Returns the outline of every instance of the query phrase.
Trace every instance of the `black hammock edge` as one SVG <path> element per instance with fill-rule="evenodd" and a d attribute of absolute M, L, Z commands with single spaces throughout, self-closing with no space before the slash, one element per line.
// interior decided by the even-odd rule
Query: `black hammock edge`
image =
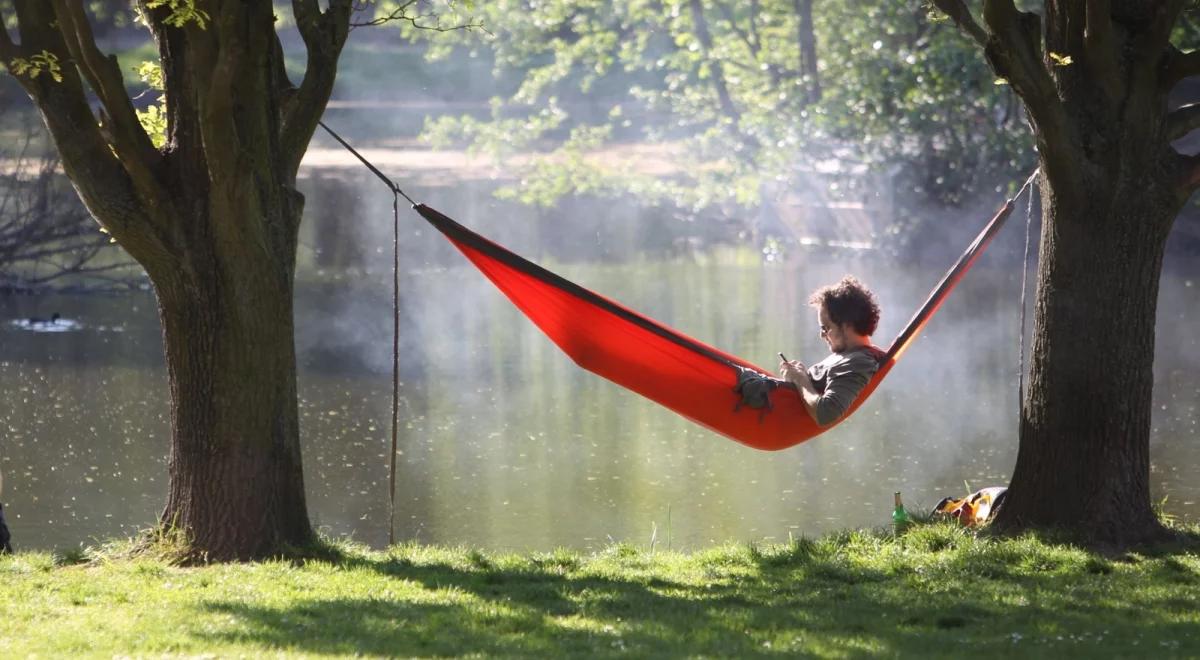
<path fill-rule="evenodd" d="M 731 361 L 703 344 L 675 332 L 647 318 L 620 306 L 605 298 L 563 277 L 536 264 L 474 232 L 438 211 L 424 204 L 417 204 L 412 207 L 428 222 L 449 238 L 481 252 L 492 258 L 585 301 L 676 344 L 737 370 L 742 370 L 744 366 Z"/>

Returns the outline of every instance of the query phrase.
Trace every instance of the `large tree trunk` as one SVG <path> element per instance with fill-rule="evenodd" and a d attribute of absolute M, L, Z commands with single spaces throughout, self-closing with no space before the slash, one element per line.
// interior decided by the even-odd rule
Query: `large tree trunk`
<path fill-rule="evenodd" d="M 288 81 L 272 3 L 265 0 L 198 0 L 194 3 L 139 3 L 159 48 L 167 106 L 166 145 L 157 149 L 140 125 L 116 58 L 103 55 L 95 44 L 82 0 L 14 0 L 22 43 L 13 42 L 0 19 L 0 62 L 47 53 L 62 67 L 60 73 L 18 78 L 42 113 L 63 158 L 63 167 L 96 220 L 148 271 L 158 297 L 171 393 L 172 439 L 169 496 L 161 520 L 164 530 L 182 536 L 186 558 L 194 560 L 254 559 L 279 554 L 314 540 L 306 510 L 299 440 L 292 300 L 297 234 L 304 201 L 295 188 L 298 166 L 331 92 L 353 7 L 352 0 L 292 0 L 292 10 L 309 55 L 304 78 L 298 89 Z M 97 122 L 87 91 L 99 98 L 103 122 Z"/>
<path fill-rule="evenodd" d="M 1030 384 L 1022 409 L 1018 458 L 1007 500 L 995 523 L 1000 529 L 1057 528 L 1091 544 L 1122 547 L 1154 539 L 1163 533 L 1149 501 L 1149 443 L 1156 306 L 1165 237 L 1178 208 L 1178 199 L 1153 176 L 1153 168 L 1110 162 L 1106 168 L 1079 168 L 1113 174 L 1105 179 L 1087 182 L 1087 189 L 1111 192 L 1082 198 L 1056 196 L 1043 177 L 1044 205 Z"/>
<path fill-rule="evenodd" d="M 186 535 L 194 561 L 260 558 L 310 544 L 315 537 L 307 517 L 299 439 L 295 353 L 293 340 L 292 267 L 296 245 L 294 239 L 255 255 L 212 255 L 203 246 L 187 255 L 188 269 L 154 275 L 171 389 L 172 437 L 169 492 L 161 523 Z M 298 222 L 298 208 L 295 217 L 274 219 L 284 225 Z"/>
<path fill-rule="evenodd" d="M 1024 102 L 1037 144 L 1042 173 L 1043 217 L 1030 387 L 1022 408 L 1018 457 L 1007 500 L 994 523 L 1000 530 L 1057 529 L 1092 545 L 1122 548 L 1161 538 L 1165 532 L 1151 508 L 1149 484 L 1149 444 L 1156 307 L 1165 241 L 1177 213 L 1200 183 L 1200 157 L 1177 154 L 1171 142 L 1200 127 L 1200 104 L 1168 111 L 1167 95 L 1183 77 L 1200 74 L 1200 53 L 1182 54 L 1170 44 L 1171 32 L 1185 3 L 1173 1 L 1113 0 L 1044 3 L 1041 14 L 1017 9 L 1012 0 L 984 0 L 982 27 L 963 0 L 933 0 L 969 36 L 980 45 L 996 74 L 1007 80 Z"/>

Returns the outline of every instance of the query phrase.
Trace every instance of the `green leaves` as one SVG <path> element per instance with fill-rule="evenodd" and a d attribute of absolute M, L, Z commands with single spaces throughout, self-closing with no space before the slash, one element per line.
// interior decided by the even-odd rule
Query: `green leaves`
<path fill-rule="evenodd" d="M 165 95 L 160 95 L 157 99 L 157 103 L 149 106 L 144 110 L 135 110 L 139 123 L 150 138 L 155 148 L 160 148 L 166 143 L 167 121 Z M 160 64 L 154 61 L 145 61 L 135 70 L 139 77 L 149 88 L 162 92 L 165 88 L 163 74 Z"/>
<path fill-rule="evenodd" d="M 12 74 L 16 76 L 24 76 L 34 80 L 44 74 L 49 76 L 56 82 L 62 82 L 62 72 L 57 55 L 47 50 L 42 51 L 28 58 L 17 57 L 13 59 L 10 66 Z"/>
<path fill-rule="evenodd" d="M 495 34 L 485 40 L 471 34 L 438 34 L 435 42 L 443 55 L 456 47 L 491 50 L 498 76 L 520 79 L 511 94 L 494 100 L 490 120 L 467 117 L 428 123 L 425 136 L 443 145 L 450 136 L 498 159 L 524 152 L 521 159 L 504 164 L 534 191 L 517 198 L 547 204 L 555 194 L 597 190 L 634 194 L 692 209 L 711 204 L 738 214 L 764 203 L 763 190 L 795 187 L 819 164 L 834 160 L 902 171 L 903 184 L 942 202 L 957 203 L 986 170 L 1007 169 L 1030 153 L 1018 102 L 1009 87 L 993 85 L 995 78 L 973 44 L 961 38 L 951 23 L 928 21 L 922 11 L 888 0 L 847 3 L 818 2 L 813 5 L 817 74 L 802 65 L 801 19 L 792 0 L 707 1 L 695 12 L 689 0 L 601 2 L 597 0 L 497 0 L 479 5 L 480 19 Z M 604 125 L 611 129 L 591 148 L 595 152 L 658 148 L 673 164 L 650 172 L 591 167 L 589 158 L 576 158 L 583 146 L 576 129 Z M 575 176 L 575 187 L 563 183 Z"/>
<path fill-rule="evenodd" d="M 151 88 L 162 92 L 165 88 L 163 74 L 160 63 L 155 61 L 145 61 L 135 70 L 141 80 Z"/>
<path fill-rule="evenodd" d="M 157 105 L 151 105 L 145 111 L 139 110 L 135 110 L 138 120 L 142 127 L 150 138 L 152 143 L 155 148 L 160 148 L 166 143 L 167 118 L 164 109 Z"/>
<path fill-rule="evenodd" d="M 145 5 L 147 9 L 152 10 L 167 7 L 171 12 L 165 20 L 166 24 L 178 28 L 184 27 L 189 23 L 193 22 L 201 29 L 205 29 L 211 18 L 208 13 L 196 7 L 196 0 L 148 0 Z"/>

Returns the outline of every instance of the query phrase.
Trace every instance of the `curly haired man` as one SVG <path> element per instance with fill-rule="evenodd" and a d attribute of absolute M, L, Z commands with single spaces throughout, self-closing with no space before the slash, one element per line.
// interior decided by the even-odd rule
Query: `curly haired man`
<path fill-rule="evenodd" d="M 827 427 L 840 419 L 878 369 L 885 352 L 873 345 L 870 338 L 878 326 L 880 309 L 872 292 L 855 277 L 847 275 L 839 283 L 820 288 L 812 294 L 808 303 L 816 309 L 821 335 L 832 353 L 819 363 L 807 368 L 800 361 L 783 361 L 780 365 L 780 377 L 796 386 L 808 412 L 820 427 Z"/>

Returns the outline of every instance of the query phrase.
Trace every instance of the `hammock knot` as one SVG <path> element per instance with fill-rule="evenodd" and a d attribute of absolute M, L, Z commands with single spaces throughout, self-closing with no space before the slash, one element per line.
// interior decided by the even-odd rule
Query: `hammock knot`
<path fill-rule="evenodd" d="M 743 406 L 761 410 L 760 421 L 773 407 L 769 397 L 771 392 L 782 384 L 780 380 L 763 374 L 755 370 L 734 365 L 737 372 L 737 382 L 733 388 L 734 393 L 740 395 L 741 400 L 735 404 L 733 411 L 737 412 Z"/>

